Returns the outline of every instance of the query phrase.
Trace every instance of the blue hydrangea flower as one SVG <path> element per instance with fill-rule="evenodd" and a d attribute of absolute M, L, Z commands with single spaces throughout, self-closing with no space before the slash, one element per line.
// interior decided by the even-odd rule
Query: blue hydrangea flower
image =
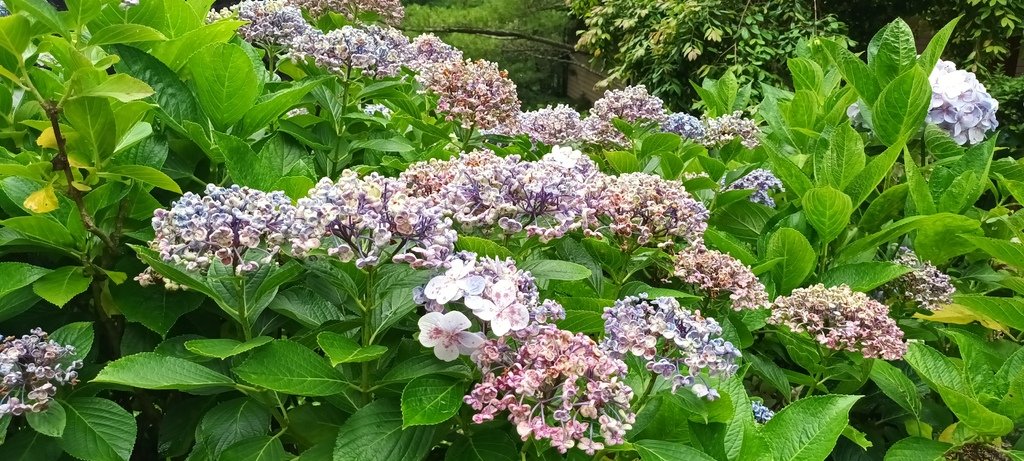
<path fill-rule="evenodd" d="M 670 133 L 674 133 L 686 138 L 693 140 L 698 140 L 704 137 L 705 133 L 705 129 L 699 118 L 693 116 L 682 112 L 669 114 L 662 126 L 662 131 Z"/>
<path fill-rule="evenodd" d="M 734 190 L 751 189 L 755 191 L 749 198 L 751 202 L 761 204 L 773 208 L 777 205 L 770 194 L 772 191 L 785 192 L 784 184 L 769 170 L 765 169 L 756 169 L 738 179 L 723 190 Z"/>
<path fill-rule="evenodd" d="M 0 0 L 0 17 L 9 16 L 10 12 L 3 0 Z"/>
<path fill-rule="evenodd" d="M 998 126 L 996 115 L 998 108 L 998 101 L 991 97 L 983 84 L 979 82 L 975 74 L 964 70 L 958 70 L 953 62 L 939 61 L 929 77 L 933 92 L 927 121 L 936 125 L 948 132 L 959 145 L 975 144 L 984 140 L 986 132 L 995 130 Z"/>
<path fill-rule="evenodd" d="M 760 424 L 764 424 L 771 420 L 774 416 L 775 412 L 761 403 L 754 400 L 751 404 L 755 422 Z"/>

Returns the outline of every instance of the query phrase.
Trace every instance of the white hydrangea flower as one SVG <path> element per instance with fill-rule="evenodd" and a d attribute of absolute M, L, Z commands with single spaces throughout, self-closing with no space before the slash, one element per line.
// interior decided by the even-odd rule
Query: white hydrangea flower
<path fill-rule="evenodd" d="M 458 358 L 460 354 L 469 355 L 483 344 L 484 338 L 476 333 L 464 331 L 471 327 L 471 322 L 465 315 L 457 311 L 453 311 L 444 314 L 437 312 L 431 312 L 421 317 L 418 323 L 420 329 L 419 340 L 424 347 L 433 348 L 435 356 L 440 360 L 452 361 Z"/>
<path fill-rule="evenodd" d="M 502 336 L 511 331 L 521 330 L 529 324 L 530 318 L 530 312 L 526 305 L 518 301 L 518 288 L 511 280 L 503 279 L 492 285 L 486 291 L 486 297 L 480 296 L 467 296 L 463 303 L 478 317 L 482 320 L 490 322 L 491 328 L 495 335 Z"/>

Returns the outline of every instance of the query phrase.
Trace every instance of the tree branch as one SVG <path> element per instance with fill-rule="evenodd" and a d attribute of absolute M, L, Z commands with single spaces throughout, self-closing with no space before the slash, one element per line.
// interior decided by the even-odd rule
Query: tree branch
<path fill-rule="evenodd" d="M 441 34 L 452 33 L 478 35 L 526 40 L 542 44 L 569 52 L 576 51 L 573 45 L 542 37 L 513 31 L 485 29 L 486 28 L 462 27 L 443 27 L 441 28 L 413 29 L 403 29 L 412 32 Z"/>

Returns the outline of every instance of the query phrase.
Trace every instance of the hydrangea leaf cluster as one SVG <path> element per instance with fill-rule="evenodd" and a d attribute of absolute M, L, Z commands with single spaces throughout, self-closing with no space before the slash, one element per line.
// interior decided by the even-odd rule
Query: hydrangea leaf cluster
<path fill-rule="evenodd" d="M 531 436 L 538 440 L 548 440 L 551 446 L 563 453 L 574 447 L 592 455 L 605 447 L 623 443 L 625 435 L 635 421 L 635 415 L 629 405 L 634 391 L 622 381 L 627 371 L 625 363 L 609 354 L 588 336 L 559 329 L 552 325 L 543 325 L 530 335 L 521 339 L 514 348 L 502 340 L 487 340 L 473 357 L 483 372 L 483 378 L 464 399 L 476 412 L 472 420 L 478 424 L 493 420 L 500 412 L 507 411 L 509 419 L 524 441 Z"/>
<path fill-rule="evenodd" d="M 496 63 L 483 60 L 467 60 L 463 61 L 446 61 L 429 66 L 415 77 L 426 91 L 432 92 L 438 96 L 437 111 L 444 114 L 449 121 L 458 120 L 464 128 L 492 129 L 514 123 L 520 110 L 520 104 L 515 83 L 508 78 L 507 72 L 499 69 Z"/>
<path fill-rule="evenodd" d="M 991 96 L 985 87 L 972 72 L 956 68 L 955 63 L 940 60 L 932 71 L 929 78 L 932 89 L 932 97 L 926 121 L 932 123 L 949 133 L 958 144 L 976 144 L 984 140 L 986 133 L 999 127 L 996 117 L 999 102 Z"/>
<path fill-rule="evenodd" d="M 710 386 L 704 375 L 726 378 L 735 374 L 738 369 L 736 361 L 742 354 L 735 346 L 721 338 L 722 328 L 715 319 L 703 317 L 699 311 L 692 312 L 681 307 L 675 298 L 663 297 L 651 300 L 645 294 L 625 298 L 615 302 L 613 306 L 606 308 L 602 316 L 605 321 L 605 337 L 600 346 L 615 357 L 621 358 L 630 353 L 647 360 L 647 369 L 662 376 L 671 381 L 673 393 L 682 387 L 691 389 L 697 396 L 711 400 L 719 396 L 718 392 Z"/>
<path fill-rule="evenodd" d="M 894 262 L 912 269 L 912 271 L 903 275 L 891 284 L 891 289 L 904 298 L 916 303 L 922 308 L 933 311 L 940 309 L 942 305 L 953 303 L 952 297 L 956 290 L 951 281 L 951 277 L 940 270 L 929 262 L 920 260 L 914 251 L 906 247 L 901 246 L 898 250 Z"/>
<path fill-rule="evenodd" d="M 734 310 L 753 309 L 767 306 L 769 302 L 765 288 L 750 268 L 728 254 L 706 248 L 702 243 L 689 245 L 675 256 L 675 268 L 674 275 L 688 283 L 698 286 L 714 297 L 724 292 L 728 293 Z"/>
<path fill-rule="evenodd" d="M 66 360 L 75 354 L 75 347 L 68 345 L 62 345 L 48 338 L 48 334 L 39 328 L 34 328 L 29 335 L 18 338 L 11 336 L 4 338 L 0 346 L 0 413 L 0 417 L 10 414 L 19 415 L 28 412 L 40 412 L 47 409 L 59 386 L 77 384 L 78 370 L 83 366 L 81 361 L 70 361 Z"/>
<path fill-rule="evenodd" d="M 903 339 L 903 332 L 889 315 L 889 307 L 868 297 L 863 293 L 853 291 L 846 285 L 831 287 L 818 284 L 810 287 L 796 289 L 789 295 L 776 298 L 771 309 L 771 315 L 766 321 L 771 324 L 783 325 L 795 333 L 806 332 L 821 344 L 830 349 L 860 353 L 866 358 L 901 359 L 906 352 L 907 346 Z"/>
<path fill-rule="evenodd" d="M 188 191 L 168 209 L 157 209 L 151 221 L 156 235 L 149 245 L 164 261 L 179 265 L 192 272 L 205 273 L 215 261 L 232 268 L 236 274 L 253 272 L 262 265 L 274 263 L 274 258 L 286 242 L 296 213 L 291 201 L 283 192 L 277 191 L 268 193 L 240 186 L 222 187 L 210 184 L 206 188 L 203 196 Z M 135 278 L 144 286 L 161 279 L 150 268 Z M 168 289 L 180 288 L 168 280 L 163 280 Z M 246 254 L 257 248 L 266 251 L 256 252 L 258 259 Z"/>
<path fill-rule="evenodd" d="M 725 191 L 734 190 L 743 190 L 747 189 L 755 191 L 749 198 L 751 202 L 761 204 L 773 208 L 777 205 L 771 195 L 772 191 L 781 192 L 785 192 L 785 187 L 781 180 L 774 175 L 770 170 L 760 168 L 751 171 L 745 175 L 725 187 Z"/>

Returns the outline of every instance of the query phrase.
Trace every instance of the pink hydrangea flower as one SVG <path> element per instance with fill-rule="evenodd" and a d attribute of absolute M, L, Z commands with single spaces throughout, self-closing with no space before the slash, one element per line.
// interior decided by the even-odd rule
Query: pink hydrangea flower
<path fill-rule="evenodd" d="M 518 301 L 519 290 L 511 280 L 503 279 L 487 288 L 487 298 L 480 296 L 467 296 L 464 301 L 465 305 L 473 311 L 480 319 L 490 322 L 491 328 L 495 335 L 502 336 L 510 331 L 521 330 L 529 324 L 530 318 L 530 312 L 526 305 Z"/>
<path fill-rule="evenodd" d="M 440 360 L 452 361 L 458 358 L 460 354 L 469 355 L 482 345 L 484 341 L 483 337 L 478 334 L 466 331 L 471 325 L 470 321 L 462 312 L 453 311 L 444 314 L 437 312 L 431 312 L 421 317 L 418 323 L 420 330 L 419 341 L 425 347 L 433 348 L 435 356 Z"/>

